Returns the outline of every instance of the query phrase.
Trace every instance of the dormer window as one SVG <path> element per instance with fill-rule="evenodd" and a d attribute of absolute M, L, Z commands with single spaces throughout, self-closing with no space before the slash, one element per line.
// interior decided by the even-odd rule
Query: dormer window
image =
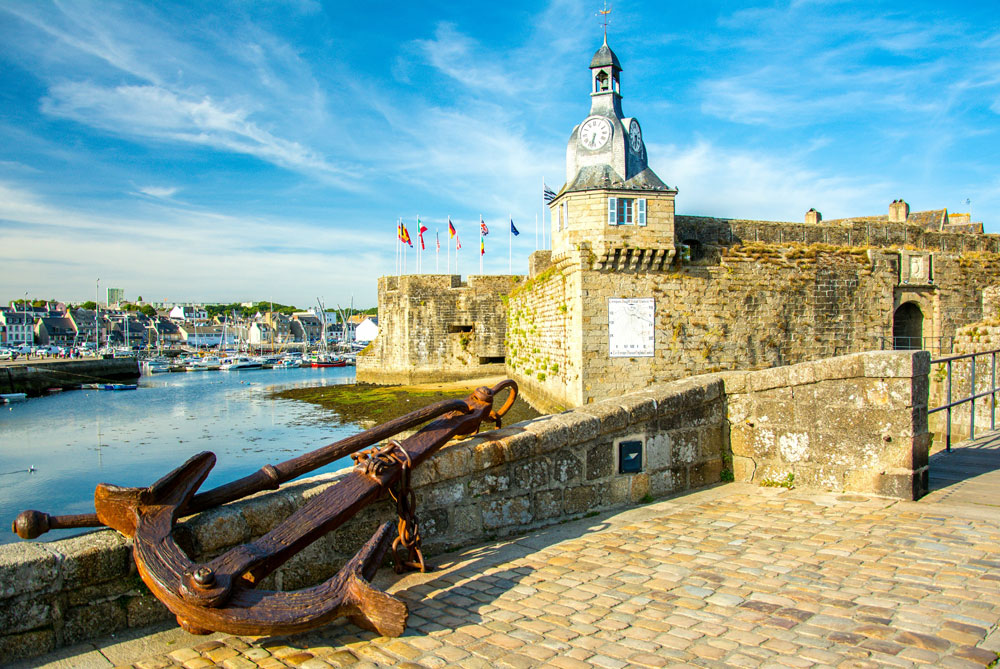
<path fill-rule="evenodd" d="M 602 70 L 597 75 L 595 79 L 595 92 L 605 92 L 609 90 L 609 78 L 607 72 Z"/>

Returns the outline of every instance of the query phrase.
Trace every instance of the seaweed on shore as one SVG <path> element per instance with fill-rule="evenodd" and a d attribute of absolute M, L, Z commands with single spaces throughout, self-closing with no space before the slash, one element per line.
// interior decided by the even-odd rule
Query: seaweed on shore
<path fill-rule="evenodd" d="M 386 386 L 363 383 L 280 390 L 272 393 L 273 397 L 303 401 L 318 405 L 339 415 L 342 423 L 356 423 L 365 426 L 380 424 L 439 401 L 466 397 L 482 384 L 471 381 L 468 386 L 461 384 L 439 384 Z M 503 420 L 505 425 L 536 417 L 540 414 L 519 398 Z"/>

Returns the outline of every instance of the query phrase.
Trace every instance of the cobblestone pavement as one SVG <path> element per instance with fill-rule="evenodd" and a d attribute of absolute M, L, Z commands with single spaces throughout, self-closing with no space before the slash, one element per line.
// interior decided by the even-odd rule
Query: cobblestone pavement
<path fill-rule="evenodd" d="M 222 667 L 233 669 L 286 666 L 307 669 L 393 665 L 401 667 L 659 667 L 663 666 L 808 667 L 983 667 L 995 660 L 1000 644 L 1000 515 L 993 509 L 907 502 L 857 495 L 827 494 L 729 484 L 616 514 L 601 516 L 538 531 L 527 536 L 436 558 L 440 571 L 379 581 L 408 603 L 411 613 L 405 636 L 385 639 L 342 622 L 296 637 L 269 639 L 223 636 L 207 641 L 184 634 L 186 641 L 148 650 L 140 661 L 102 650 L 100 660 L 144 669 Z M 78 655 L 53 666 L 82 666 Z"/>

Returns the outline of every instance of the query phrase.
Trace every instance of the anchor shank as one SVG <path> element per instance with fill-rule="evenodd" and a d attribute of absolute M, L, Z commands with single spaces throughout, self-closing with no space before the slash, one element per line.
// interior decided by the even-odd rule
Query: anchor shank
<path fill-rule="evenodd" d="M 360 510 L 380 497 L 385 489 L 395 483 L 400 475 L 401 467 L 398 463 L 388 467 L 377 480 L 355 471 L 311 499 L 288 518 L 259 539 L 231 550 L 200 567 L 209 568 L 216 581 L 208 588 L 198 586 L 186 578 L 185 598 L 191 601 L 201 601 L 208 605 L 217 605 L 224 600 L 235 579 L 242 577 L 253 583 L 257 583 L 312 542 L 343 524 Z M 473 431 L 489 412 L 491 405 L 481 404 L 465 416 L 456 413 L 433 422 L 401 443 L 414 466 L 424 461 L 455 435 Z"/>

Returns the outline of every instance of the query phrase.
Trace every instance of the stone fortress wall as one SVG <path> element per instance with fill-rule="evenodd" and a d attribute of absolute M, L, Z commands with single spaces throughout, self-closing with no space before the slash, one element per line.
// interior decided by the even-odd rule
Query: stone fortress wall
<path fill-rule="evenodd" d="M 378 290 L 379 335 L 357 358 L 357 382 L 388 384 L 446 381 L 504 374 L 506 311 L 503 298 L 521 278 L 514 276 L 470 276 L 465 284 L 457 275 L 406 275 L 380 277 Z"/>
<path fill-rule="evenodd" d="M 560 414 L 544 416 L 449 444 L 414 471 L 413 482 L 425 551 L 429 556 L 608 509 L 619 508 L 726 480 L 776 484 L 790 480 L 803 485 L 913 499 L 926 488 L 927 352 L 868 352 L 771 370 L 705 375 L 614 397 Z M 52 542 L 24 542 L 0 546 L 0 659 L 8 662 L 171 617 L 138 577 L 129 541 L 110 529 Z M 205 560 L 266 533 L 319 492 L 343 478 L 345 471 L 310 478 L 182 520 L 174 532 L 179 545 L 196 560 Z M 386 500 L 362 510 L 355 517 L 290 560 L 261 584 L 264 589 L 296 590 L 328 579 L 384 522 L 393 520 L 396 507 Z M 638 471 L 622 472 L 622 453 L 639 453 Z"/>
<path fill-rule="evenodd" d="M 923 335 L 929 342 L 953 336 L 958 328 L 982 318 L 981 290 L 1000 279 L 1000 236 L 967 233 L 968 226 L 940 226 L 964 232 L 929 231 L 924 225 L 889 222 L 886 216 L 802 224 L 676 216 L 676 238 L 682 251 L 672 264 L 658 265 L 628 243 L 598 257 L 585 242 L 562 254 L 552 254 L 551 264 L 514 289 L 509 301 L 508 374 L 524 386 L 526 397 L 544 411 L 578 406 L 657 383 L 707 372 L 774 367 L 853 352 L 892 348 L 894 310 L 907 301 L 916 304 L 923 315 Z M 655 352 L 652 357 L 612 358 L 609 354 L 608 298 L 651 298 L 655 305 Z"/>

